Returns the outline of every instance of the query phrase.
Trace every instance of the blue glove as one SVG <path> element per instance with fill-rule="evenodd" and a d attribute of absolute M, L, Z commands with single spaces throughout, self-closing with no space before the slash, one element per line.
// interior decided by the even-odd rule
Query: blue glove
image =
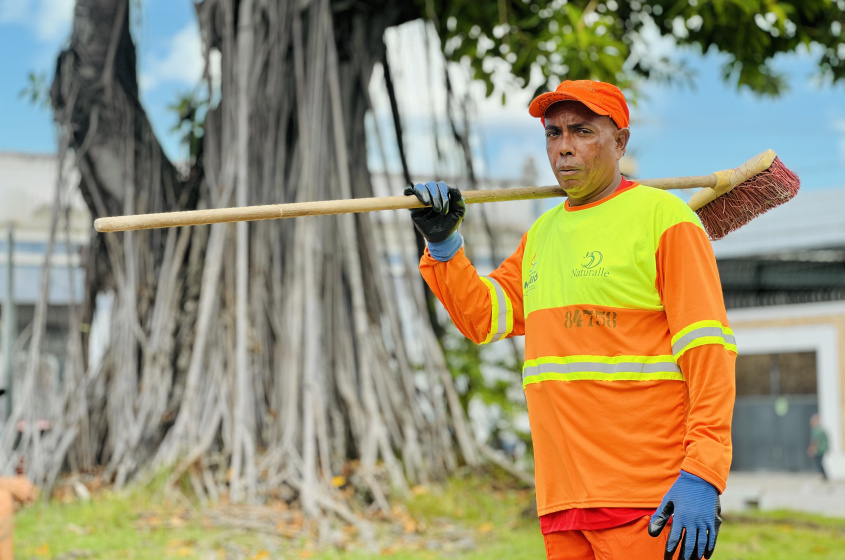
<path fill-rule="evenodd" d="M 719 493 L 716 487 L 699 477 L 682 470 L 679 477 L 666 494 L 656 512 L 651 518 L 648 531 L 653 538 L 659 535 L 674 512 L 674 517 L 664 556 L 665 560 L 671 560 L 680 544 L 679 560 L 698 560 L 703 557 L 709 559 L 713 554 L 721 521 L 720 515 L 721 511 Z"/>
<path fill-rule="evenodd" d="M 459 189 L 449 186 L 443 182 L 429 182 L 425 184 L 417 184 L 412 188 L 406 188 L 404 195 L 413 195 L 427 207 L 411 209 L 411 217 L 416 228 L 428 242 L 429 253 L 437 260 L 444 262 L 450 260 L 458 251 L 462 244 L 462 239 L 457 230 L 464 216 L 466 207 L 465 203 Z"/>

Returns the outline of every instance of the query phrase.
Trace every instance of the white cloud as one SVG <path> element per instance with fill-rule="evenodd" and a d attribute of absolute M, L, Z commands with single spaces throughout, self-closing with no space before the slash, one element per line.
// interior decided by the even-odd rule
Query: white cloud
<path fill-rule="evenodd" d="M 74 14 L 75 0 L 41 0 L 36 12 L 34 23 L 37 36 L 41 41 L 52 41 L 58 36 L 64 37 L 70 28 Z"/>
<path fill-rule="evenodd" d="M 140 81 L 142 90 L 150 91 L 162 83 L 173 82 L 194 86 L 201 79 L 204 66 L 200 35 L 196 22 L 191 22 L 169 40 L 166 51 L 161 56 L 151 56 L 147 63 L 142 65 Z"/>
<path fill-rule="evenodd" d="M 447 90 L 445 82 L 444 62 L 435 33 L 419 20 L 386 30 L 385 37 L 391 65 L 391 72 L 402 118 L 407 121 L 415 119 L 447 123 Z M 484 83 L 470 79 L 471 71 L 466 64 L 449 64 L 449 75 L 455 98 L 459 103 L 468 93 L 472 102 L 471 113 L 475 118 L 488 122 L 523 124 L 532 121 L 527 112 L 532 92 L 543 80 L 539 71 L 533 74 L 530 85 L 522 89 L 517 88 L 510 74 L 508 65 L 502 61 L 492 61 L 494 92 L 490 97 L 486 96 Z M 373 75 L 370 86 L 370 94 L 376 111 L 381 117 L 390 115 L 390 109 L 381 68 L 377 67 Z M 502 104 L 502 92 L 506 93 L 506 105 Z"/>
<path fill-rule="evenodd" d="M 0 23 L 23 25 L 33 31 L 40 42 L 47 43 L 55 42 L 58 37 L 64 37 L 68 33 L 72 20 L 75 0 L 0 0 Z"/>
<path fill-rule="evenodd" d="M 0 0 L 0 23 L 25 23 L 29 20 L 28 16 L 30 9 L 31 0 Z"/>
<path fill-rule="evenodd" d="M 679 53 L 675 38 L 670 35 L 663 35 L 660 29 L 650 16 L 642 15 L 643 24 L 641 29 L 636 33 L 632 34 L 631 56 L 625 63 L 626 68 L 630 69 L 637 63 L 649 64 L 664 58 L 672 60 Z"/>
<path fill-rule="evenodd" d="M 435 33 L 418 20 L 388 30 L 385 35 L 391 66 L 391 72 L 405 132 L 406 153 L 411 173 L 456 173 L 463 169 L 463 154 L 458 150 L 453 150 L 452 135 L 448 117 L 444 62 Z M 529 147 L 515 140 L 510 146 L 501 147 L 495 139 L 503 130 L 510 135 L 516 129 L 529 135 L 536 130 L 538 139 L 543 137 L 537 121 L 529 116 L 527 109 L 534 89 L 544 79 L 538 70 L 528 87 L 520 89 L 514 84 L 507 63 L 495 63 L 491 65 L 494 93 L 487 98 L 484 83 L 470 79 L 471 71 L 466 64 L 449 64 L 449 75 L 455 103 L 460 106 L 468 96 L 470 103 L 466 108 L 470 116 L 475 170 L 479 176 L 519 176 Z M 400 170 L 398 154 L 393 151 L 394 134 L 391 112 L 381 67 L 376 67 L 369 88 L 374 108 L 375 118 L 386 151 L 387 167 L 392 171 Z M 446 147 L 439 159 L 435 150 L 433 134 L 441 138 L 441 148 Z M 371 163 L 376 170 L 382 167 L 381 154 L 371 154 Z M 458 126 L 462 129 L 460 107 L 452 107 L 453 114 L 459 118 Z M 502 92 L 506 93 L 506 104 L 502 104 Z M 542 139 L 539 156 L 543 156 Z"/>

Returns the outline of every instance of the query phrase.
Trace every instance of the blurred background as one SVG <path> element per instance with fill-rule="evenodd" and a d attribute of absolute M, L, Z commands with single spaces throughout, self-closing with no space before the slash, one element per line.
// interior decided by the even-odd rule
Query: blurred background
<path fill-rule="evenodd" d="M 738 165 L 769 148 L 802 180 L 798 196 L 713 244 L 739 353 L 734 431 L 734 508 L 771 504 L 842 516 L 841 495 L 818 489 L 819 466 L 807 453 L 815 414 L 830 443 L 823 464 L 830 481 L 845 481 L 845 74 L 844 1 L 710 2 L 690 0 L 492 2 L 429 0 L 400 3 L 376 1 L 0 0 L 0 47 L 7 55 L 0 64 L 0 261 L 2 470 L 24 473 L 51 493 L 70 477 L 89 486 L 94 479 L 121 488 L 169 468 L 168 482 L 203 500 L 254 503 L 281 500 L 316 518 L 369 507 L 389 514 L 394 494 L 470 467 L 494 463 L 530 487 L 532 455 L 521 387 L 521 341 L 506 341 L 481 349 L 463 339 L 422 284 L 415 267 L 421 245 L 404 212 L 106 235 L 92 231 L 93 218 L 109 215 L 399 194 L 410 181 L 445 180 L 467 189 L 553 184 L 541 125 L 526 112 L 530 99 L 567 78 L 618 82 L 630 99 L 632 136 L 622 172 L 635 179 L 707 174 Z M 514 250 L 533 220 L 559 200 L 472 206 L 462 229 L 473 263 L 485 274 Z"/>

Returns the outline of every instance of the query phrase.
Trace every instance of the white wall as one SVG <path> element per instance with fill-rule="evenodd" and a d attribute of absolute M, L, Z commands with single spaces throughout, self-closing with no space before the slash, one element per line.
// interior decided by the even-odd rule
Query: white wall
<path fill-rule="evenodd" d="M 738 350 L 741 355 L 812 351 L 816 352 L 817 374 L 817 386 L 821 424 L 827 430 L 830 442 L 830 448 L 825 463 L 826 471 L 831 478 L 845 480 L 845 454 L 842 447 L 842 403 L 840 397 L 840 350 L 838 346 L 838 329 L 833 325 L 797 325 L 786 327 L 758 328 L 734 328 Z M 733 324 L 735 318 L 729 314 L 729 318 Z"/>
<path fill-rule="evenodd" d="M 51 209 L 55 197 L 58 169 L 57 156 L 50 154 L 29 154 L 6 152 L 0 152 L 0 224 L 5 225 L 13 223 L 18 231 L 32 229 L 43 230 L 45 226 L 45 210 Z M 76 187 L 78 176 L 76 170 L 68 169 L 65 178 L 64 192 L 69 193 L 71 207 L 78 212 L 87 215 L 87 209 Z"/>

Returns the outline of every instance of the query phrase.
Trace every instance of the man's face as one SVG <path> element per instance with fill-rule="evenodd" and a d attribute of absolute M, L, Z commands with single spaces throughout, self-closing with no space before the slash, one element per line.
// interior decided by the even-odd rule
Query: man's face
<path fill-rule="evenodd" d="M 609 116 L 595 114 L 583 104 L 575 101 L 565 101 L 552 104 L 545 114 L 547 155 L 558 182 L 568 195 L 572 204 L 584 204 L 598 200 L 612 193 L 621 178 L 617 163 L 624 153 L 629 135 L 628 129 L 618 129 Z"/>

